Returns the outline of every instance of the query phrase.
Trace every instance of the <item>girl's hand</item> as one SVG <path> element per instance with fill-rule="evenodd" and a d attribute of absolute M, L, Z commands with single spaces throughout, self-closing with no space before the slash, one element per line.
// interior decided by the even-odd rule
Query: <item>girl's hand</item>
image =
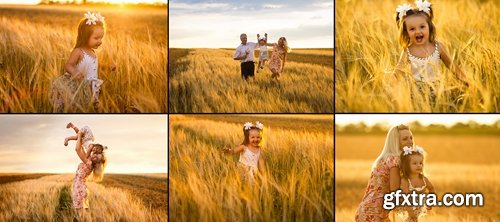
<path fill-rule="evenodd" d="M 83 73 L 78 71 L 74 76 L 75 79 L 79 80 L 83 80 L 84 76 L 84 74 Z"/>
<path fill-rule="evenodd" d="M 115 63 L 112 63 L 111 66 L 111 71 L 116 71 L 116 69 L 117 67 Z"/>
<path fill-rule="evenodd" d="M 230 148 L 223 148 L 222 152 L 223 151 L 225 153 L 232 153 L 232 149 Z"/>

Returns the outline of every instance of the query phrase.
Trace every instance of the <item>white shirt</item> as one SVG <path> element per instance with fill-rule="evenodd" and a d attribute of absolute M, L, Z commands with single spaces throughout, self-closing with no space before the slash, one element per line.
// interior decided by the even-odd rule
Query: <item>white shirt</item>
<path fill-rule="evenodd" d="M 233 58 L 236 58 L 245 55 L 245 54 L 248 50 L 249 53 L 247 57 L 244 59 L 239 61 L 242 63 L 245 62 L 254 61 L 254 50 L 258 45 L 257 43 L 251 42 L 247 42 L 246 45 L 241 44 L 237 47 L 234 55 Z"/>

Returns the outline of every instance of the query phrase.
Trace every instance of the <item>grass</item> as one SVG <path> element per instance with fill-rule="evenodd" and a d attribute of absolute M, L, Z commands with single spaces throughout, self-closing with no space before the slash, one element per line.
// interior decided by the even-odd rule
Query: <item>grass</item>
<path fill-rule="evenodd" d="M 392 84 L 393 73 L 402 50 L 398 44 L 396 23 L 394 19 L 396 7 L 404 2 L 394 0 L 376 4 L 368 4 L 364 1 L 358 0 L 338 0 L 336 4 L 336 29 L 335 88 L 335 112 L 498 112 L 500 108 L 500 78 L 496 70 L 500 70 L 500 63 L 496 57 L 500 52 L 497 46 L 499 33 L 498 22 L 495 18 L 500 6 L 496 1 L 490 0 L 483 1 L 479 0 L 445 0 L 433 2 L 434 20 L 437 31 L 437 40 L 446 45 L 453 61 L 460 66 L 465 73 L 470 87 L 464 87 L 450 71 L 444 67 L 441 73 L 442 81 L 437 90 L 436 105 L 432 105 L 428 99 L 429 93 L 420 93 L 415 88 L 413 83 L 406 83 L 404 79 Z M 412 101 L 410 94 L 416 95 Z"/>
<path fill-rule="evenodd" d="M 74 175 L 66 174 L 61 174 L 3 184 L 0 185 L 0 207 L 2 210 L 0 213 L 0 221 L 73 221 L 75 214 L 71 198 L 72 182 Z M 148 191 L 147 187 L 155 189 L 155 181 L 151 179 L 139 178 L 130 175 L 105 175 L 103 181 L 116 180 L 118 176 L 127 184 L 135 184 L 135 187 L 127 187 L 122 184 L 116 186 L 112 185 L 100 184 L 92 182 L 87 182 L 88 189 L 90 193 L 89 199 L 90 207 L 87 211 L 92 221 L 167 221 L 166 202 L 160 202 L 161 207 L 146 206 L 142 200 L 143 196 L 138 196 L 133 194 L 137 188 L 143 192 L 150 193 L 155 191 Z M 167 180 L 163 180 L 164 187 L 160 195 L 166 197 L 167 193 L 166 188 Z"/>
<path fill-rule="evenodd" d="M 174 113 L 219 112 L 217 113 L 234 112 L 257 113 L 267 112 L 308 113 L 333 113 L 333 49 L 298 49 L 289 54 L 282 77 L 279 83 L 270 80 L 271 72 L 267 67 L 260 71 L 253 80 L 246 82 L 241 78 L 240 65 L 238 61 L 233 60 L 234 49 L 170 49 L 169 72 L 169 110 Z"/>
<path fill-rule="evenodd" d="M 37 113 L 48 113 L 53 111 L 49 102 L 50 84 L 58 76 L 64 73 L 64 65 L 76 40 L 76 32 L 77 24 L 87 10 L 96 11 L 101 11 L 107 22 L 107 30 L 102 48 L 98 50 L 99 62 L 99 77 L 105 81 L 100 99 L 101 106 L 99 112 L 111 113 L 134 112 L 167 112 L 167 89 L 166 70 L 168 58 L 166 27 L 167 9 L 150 9 L 90 8 L 70 6 L 2 6 L 0 20 L 0 70 L 2 74 L 0 78 L 0 112 Z M 70 107 L 64 112 L 95 112 L 91 109 Z M 110 69 L 111 64 L 116 64 L 117 68 L 113 73 Z"/>
<path fill-rule="evenodd" d="M 485 206 L 481 207 L 434 207 L 429 214 L 418 220 L 422 222 L 447 221 L 467 222 L 472 221 L 496 221 L 499 216 L 500 199 L 497 194 L 500 190 L 500 180 L 498 176 L 500 172 L 500 166 L 497 160 L 498 152 L 497 148 L 500 144 L 500 139 L 495 136 L 460 136 L 459 138 L 451 136 L 431 136 L 415 136 L 416 143 L 424 148 L 428 154 L 425 166 L 427 173 L 437 192 L 438 196 L 442 196 L 445 192 L 452 193 L 479 192 L 483 194 Z M 371 165 L 380 152 L 385 139 L 384 135 L 376 136 L 336 136 L 336 158 L 335 162 L 336 168 L 336 194 L 335 203 L 336 221 L 354 221 L 354 215 L 365 191 L 370 173 Z M 389 217 L 392 221 L 392 212 Z M 396 215 L 397 221 L 401 221 Z"/>
<path fill-rule="evenodd" d="M 270 175 L 264 176 L 253 185 L 242 182 L 236 170 L 235 156 L 226 156 L 220 152 L 222 147 L 235 146 L 242 141 L 242 121 L 255 121 L 261 119 L 255 116 L 241 117 L 239 123 L 232 123 L 230 117 L 227 123 L 220 119 L 215 121 L 208 118 L 172 115 L 169 122 L 170 132 L 169 148 L 170 176 L 169 200 L 171 204 L 169 211 L 170 217 L 180 221 L 332 221 L 334 217 L 333 205 L 333 128 L 320 132 L 308 132 L 304 130 L 315 125 L 307 125 L 308 121 L 303 119 L 301 128 L 291 129 L 284 129 L 274 126 L 272 119 L 264 122 L 266 129 L 272 127 L 272 130 L 265 131 L 265 146 L 262 150 Z M 331 117 L 324 117 L 324 124 L 333 127 Z"/>

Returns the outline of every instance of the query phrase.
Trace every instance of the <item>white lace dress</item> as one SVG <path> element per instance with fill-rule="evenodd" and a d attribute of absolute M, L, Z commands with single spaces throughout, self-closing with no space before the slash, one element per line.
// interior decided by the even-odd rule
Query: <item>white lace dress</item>
<path fill-rule="evenodd" d="M 88 153 L 88 147 L 94 140 L 94 136 L 89 126 L 84 126 L 79 130 L 83 132 L 82 138 L 82 142 L 86 153 L 87 151 Z"/>
<path fill-rule="evenodd" d="M 434 51 L 429 57 L 423 58 L 417 57 L 411 54 L 409 48 L 407 48 L 407 52 L 410 63 L 410 67 L 412 74 L 413 79 L 417 82 L 425 82 L 430 83 L 439 80 L 440 61 L 440 56 L 437 43 L 436 42 Z"/>
<path fill-rule="evenodd" d="M 410 218 L 409 215 L 408 210 L 411 210 L 407 208 L 399 209 L 397 214 L 406 222 L 415 222 L 419 219 L 417 218 L 424 216 L 427 212 L 427 210 L 425 206 L 420 206 L 416 207 L 412 207 L 413 213 L 415 216 L 415 218 Z M 410 193 L 414 191 L 418 194 L 423 193 L 424 193 L 427 188 L 427 186 L 425 178 L 423 178 L 424 185 L 420 187 L 414 187 L 411 183 L 410 179 L 408 179 Z"/>
<path fill-rule="evenodd" d="M 240 157 L 238 163 L 238 167 L 240 170 L 244 181 L 253 181 L 255 178 L 255 174 L 258 170 L 258 162 L 260 155 L 260 148 L 257 153 L 252 152 L 249 148 L 245 146 L 243 151 L 244 152 L 240 153 Z"/>
<path fill-rule="evenodd" d="M 76 69 L 80 72 L 84 74 L 84 80 L 81 82 L 73 78 L 71 74 L 67 72 L 53 80 L 50 96 L 50 101 L 55 111 L 60 112 L 64 111 L 64 107 L 71 105 L 85 106 L 92 102 L 97 104 L 103 80 L 98 79 L 98 60 L 86 52 L 82 49 L 80 49 L 83 54 L 82 60 L 77 64 Z"/>

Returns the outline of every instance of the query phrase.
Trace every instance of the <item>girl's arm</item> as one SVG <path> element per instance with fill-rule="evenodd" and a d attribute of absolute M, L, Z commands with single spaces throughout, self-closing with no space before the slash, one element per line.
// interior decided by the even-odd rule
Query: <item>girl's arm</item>
<path fill-rule="evenodd" d="M 460 80 L 466 85 L 468 86 L 468 82 L 466 80 L 465 75 L 458 65 L 455 65 L 452 61 L 449 55 L 448 51 L 444 45 L 438 42 L 438 49 L 441 56 L 441 59 L 447 68 L 451 70 L 457 77 Z"/>
<path fill-rule="evenodd" d="M 409 193 L 409 184 L 407 179 L 403 179 L 403 178 L 399 181 L 401 182 L 401 186 L 400 187 L 403 193 Z"/>
<path fill-rule="evenodd" d="M 429 193 L 435 193 L 435 191 L 434 187 L 430 181 L 427 177 L 424 177 L 424 179 L 427 185 L 427 190 L 428 188 Z"/>
<path fill-rule="evenodd" d="M 82 133 L 81 131 L 77 134 L 78 136 L 77 141 L 75 149 L 77 154 L 81 160 L 85 163 L 86 163 L 88 158 L 84 150 L 83 151 L 82 140 Z M 90 151 L 89 152 L 90 154 Z"/>
<path fill-rule="evenodd" d="M 404 76 L 405 72 L 405 67 L 407 66 L 408 56 L 404 49 L 400 56 L 400 58 L 397 65 L 396 66 L 393 76 L 398 80 L 399 80 L 399 78 Z"/>
<path fill-rule="evenodd" d="M 281 72 L 282 74 L 285 66 L 285 65 L 287 54 L 287 52 L 285 51 L 283 59 Z"/>
<path fill-rule="evenodd" d="M 229 154 L 236 154 L 242 152 L 244 150 L 244 146 L 242 144 L 238 145 L 236 148 L 230 149 L 232 148 L 224 148 L 223 151 L 224 153 Z"/>
<path fill-rule="evenodd" d="M 400 188 L 400 184 L 401 180 L 400 175 L 400 171 L 399 167 L 392 167 L 394 168 L 390 168 L 389 182 L 390 184 L 390 191 L 394 191 Z"/>
<path fill-rule="evenodd" d="M 70 56 L 65 64 L 65 68 L 66 72 L 70 73 L 73 77 L 79 79 L 83 79 L 83 73 L 77 70 L 76 66 L 81 60 L 82 56 L 82 52 L 78 48 L 74 48 L 70 55 Z"/>
<path fill-rule="evenodd" d="M 264 156 L 263 156 L 262 152 L 261 152 L 258 162 L 258 166 L 259 170 L 261 173 L 265 173 L 267 170 L 265 164 Z"/>

